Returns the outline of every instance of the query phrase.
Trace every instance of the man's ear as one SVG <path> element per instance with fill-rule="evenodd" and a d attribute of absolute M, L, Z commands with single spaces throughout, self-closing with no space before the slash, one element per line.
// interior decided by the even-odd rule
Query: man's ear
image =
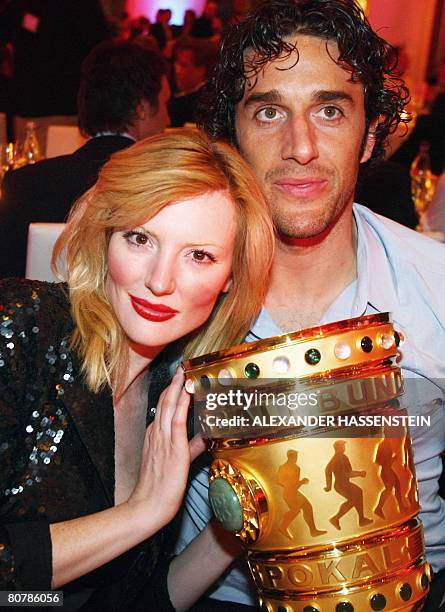
<path fill-rule="evenodd" d="M 376 131 L 378 124 L 378 118 L 375 118 L 370 124 L 367 135 L 365 141 L 362 154 L 360 159 L 360 163 L 363 163 L 369 160 L 372 154 L 375 145 L 376 137 Z"/>

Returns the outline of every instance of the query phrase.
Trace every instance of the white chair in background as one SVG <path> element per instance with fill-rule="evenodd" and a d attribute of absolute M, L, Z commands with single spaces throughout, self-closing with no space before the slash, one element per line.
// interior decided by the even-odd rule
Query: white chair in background
<path fill-rule="evenodd" d="M 27 249 L 26 268 L 25 276 L 29 279 L 57 282 L 59 279 L 55 277 L 51 269 L 51 260 L 53 248 L 56 241 L 65 226 L 65 223 L 30 223 L 28 233 Z"/>
<path fill-rule="evenodd" d="M 46 153 L 46 157 L 49 158 L 72 153 L 86 142 L 86 138 L 82 136 L 77 126 L 54 125 L 50 125 L 47 132 Z"/>

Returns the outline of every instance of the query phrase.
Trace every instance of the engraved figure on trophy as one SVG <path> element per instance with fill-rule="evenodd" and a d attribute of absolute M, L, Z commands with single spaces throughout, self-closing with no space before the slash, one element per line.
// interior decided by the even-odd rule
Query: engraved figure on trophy
<path fill-rule="evenodd" d="M 320 530 L 316 528 L 314 520 L 313 508 L 309 500 L 298 490 L 302 485 L 310 483 L 307 477 L 300 480 L 301 468 L 297 465 L 298 451 L 291 449 L 287 451 L 287 461 L 279 466 L 277 474 L 277 484 L 283 487 L 283 498 L 290 509 L 284 515 L 278 531 L 292 540 L 293 536 L 289 531 L 289 526 L 302 510 L 304 520 L 309 528 L 311 536 L 316 537 L 327 533 L 326 530 Z"/>
<path fill-rule="evenodd" d="M 363 470 L 353 470 L 349 459 L 345 453 L 346 443 L 342 440 L 337 440 L 334 444 L 334 455 L 329 462 L 325 470 L 326 484 L 325 491 L 330 493 L 332 486 L 332 476 L 334 476 L 334 490 L 346 499 L 334 516 L 329 519 L 330 523 L 338 530 L 340 530 L 340 519 L 354 507 L 359 515 L 359 526 L 365 526 L 370 524 L 374 521 L 364 516 L 363 501 L 363 492 L 361 488 L 355 484 L 350 482 L 350 478 L 360 477 L 364 478 L 367 472 Z"/>
<path fill-rule="evenodd" d="M 380 466 L 380 476 L 385 488 L 381 491 L 377 505 L 373 511 L 376 515 L 384 519 L 385 515 L 383 509 L 386 502 L 392 495 L 394 490 L 395 498 L 399 512 L 404 512 L 406 509 L 403 499 L 400 480 L 398 476 L 392 467 L 397 458 L 397 454 L 394 450 L 393 446 L 396 441 L 390 438 L 383 438 L 377 447 L 375 463 Z"/>
<path fill-rule="evenodd" d="M 409 438 L 409 434 L 405 434 L 403 441 L 403 458 L 404 456 L 403 464 L 405 469 L 409 474 L 409 486 L 406 495 L 406 499 L 409 501 L 410 505 L 416 506 L 418 503 L 418 493 L 417 484 L 415 476 L 415 472 L 414 461 L 413 457 L 412 450 Z"/>

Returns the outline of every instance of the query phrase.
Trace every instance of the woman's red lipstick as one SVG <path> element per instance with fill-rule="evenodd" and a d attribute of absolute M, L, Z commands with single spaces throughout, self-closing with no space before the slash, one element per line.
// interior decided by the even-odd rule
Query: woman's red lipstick
<path fill-rule="evenodd" d="M 179 312 L 163 304 L 154 304 L 144 299 L 136 297 L 130 294 L 129 295 L 132 306 L 138 315 L 149 321 L 160 322 L 166 321 L 174 317 Z"/>

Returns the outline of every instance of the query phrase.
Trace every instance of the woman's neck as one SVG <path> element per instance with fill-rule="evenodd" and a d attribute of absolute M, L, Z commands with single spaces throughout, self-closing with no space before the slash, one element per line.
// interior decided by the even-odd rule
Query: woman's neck
<path fill-rule="evenodd" d="M 142 393 L 148 386 L 148 376 L 146 375 L 152 362 L 165 347 L 164 346 L 152 347 L 143 346 L 130 342 L 128 354 L 128 361 L 126 375 L 120 388 L 115 394 L 115 401 L 119 401 L 127 392 L 129 388 L 139 387 Z"/>

